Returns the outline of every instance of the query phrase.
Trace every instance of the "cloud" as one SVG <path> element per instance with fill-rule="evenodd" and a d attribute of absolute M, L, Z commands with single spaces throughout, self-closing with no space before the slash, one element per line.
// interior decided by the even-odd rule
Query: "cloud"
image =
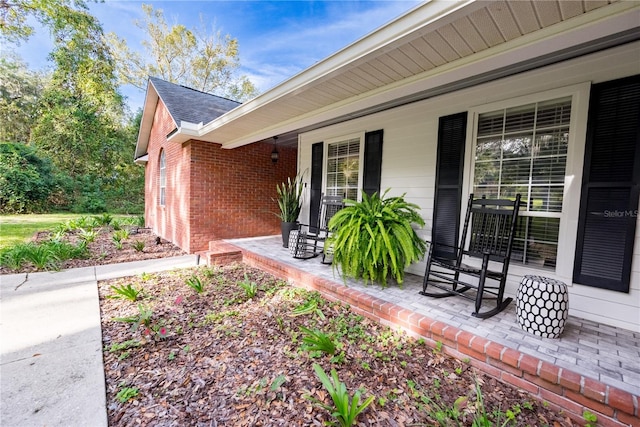
<path fill-rule="evenodd" d="M 402 1 L 398 2 L 324 2 L 325 8 L 309 15 L 284 19 L 279 28 L 269 29 L 261 34 L 260 38 L 249 45 L 241 43 L 241 59 L 243 70 L 262 91 L 266 90 L 291 77 L 354 42 L 413 7 L 418 2 L 412 1 Z"/>

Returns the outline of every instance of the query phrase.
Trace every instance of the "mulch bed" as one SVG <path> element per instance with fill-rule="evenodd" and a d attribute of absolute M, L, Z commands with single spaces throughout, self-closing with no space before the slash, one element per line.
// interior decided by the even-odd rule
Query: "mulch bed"
<path fill-rule="evenodd" d="M 376 400 L 356 419 L 359 426 L 470 425 L 483 407 L 494 425 L 502 425 L 508 415 L 515 417 L 508 425 L 533 425 L 568 426 L 573 425 L 567 417 L 551 410 L 524 392 L 478 372 L 467 363 L 451 358 L 421 342 L 355 314 L 344 304 L 324 301 L 317 293 L 295 288 L 261 271 L 240 263 L 224 267 L 202 267 L 100 282 L 99 287 L 103 337 L 109 426 L 143 426 L 321 426 L 332 420 L 330 413 L 313 402 L 310 397 L 330 405 L 331 400 L 312 368 L 313 363 L 319 363 L 327 374 L 333 367 L 351 395 L 360 388 L 364 398 L 373 395 Z M 335 356 L 303 349 L 301 326 L 322 331 L 340 343 Z M 114 287 L 122 289 L 129 285 L 142 293 L 135 302 L 115 297 Z M 147 312 L 147 320 L 134 330 L 133 325 L 115 318 L 134 318 Z M 198 293 L 186 283 L 203 284 L 204 292 Z M 484 406 L 477 405 L 476 383 L 480 388 Z M 245 289 L 250 288 L 255 283 L 256 293 L 251 299 Z"/>
<path fill-rule="evenodd" d="M 61 262 L 58 268 L 63 269 L 84 267 L 160 258 L 184 255 L 184 251 L 172 243 L 160 238 L 150 229 L 132 226 L 125 226 L 129 231 L 129 238 L 122 241 L 122 248 L 118 249 L 113 239 L 114 230 L 110 227 L 103 227 L 98 229 L 94 242 L 88 243 L 89 257 L 82 259 L 72 259 Z M 0 266 L 0 274 L 11 274 L 38 271 L 33 266 L 27 265 L 23 268 L 17 271 Z M 31 240 L 36 243 L 50 240 L 53 235 L 50 231 L 43 231 L 35 234 Z M 71 231 L 63 236 L 62 240 L 76 245 L 80 240 L 78 231 Z M 134 244 L 139 241 L 144 242 L 144 248 L 140 251 L 135 249 Z"/>

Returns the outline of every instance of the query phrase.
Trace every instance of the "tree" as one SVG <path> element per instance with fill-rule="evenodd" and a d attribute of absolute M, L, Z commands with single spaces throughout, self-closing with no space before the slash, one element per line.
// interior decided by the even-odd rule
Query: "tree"
<path fill-rule="evenodd" d="M 29 15 L 33 17 L 46 26 L 65 10 L 75 7 L 81 9 L 86 9 L 86 3 L 82 0 L 0 0 L 0 36 L 10 42 L 18 43 L 30 37 L 33 33 L 34 29 L 28 22 Z"/>
<path fill-rule="evenodd" d="M 47 205 L 47 200 L 52 193 L 56 186 L 56 179 L 51 162 L 46 158 L 39 156 L 35 148 L 21 143 L 0 143 L 0 213 L 23 213 L 43 210 Z"/>
<path fill-rule="evenodd" d="M 124 106 L 122 98 L 118 92 L 113 59 L 104 42 L 102 28 L 92 15 L 80 10 L 67 9 L 50 22 L 55 41 L 55 48 L 50 56 L 55 65 L 51 81 L 42 94 L 38 119 L 32 130 L 32 141 L 50 156 L 56 166 L 74 180 L 74 186 L 69 198 L 75 205 L 76 210 L 96 212 L 107 209 L 105 191 L 105 186 L 112 181 L 115 168 L 126 157 L 130 163 L 133 149 L 122 129 L 124 118 Z"/>
<path fill-rule="evenodd" d="M 31 125 L 35 118 L 39 99 L 39 95 L 43 88 L 44 77 L 38 73 L 28 70 L 26 64 L 15 55 L 8 54 L 0 57 L 0 143 L 9 141 L 27 143 L 29 139 Z"/>
<path fill-rule="evenodd" d="M 191 30 L 182 25 L 177 24 L 170 27 L 166 23 L 162 10 L 143 4 L 142 8 L 146 15 L 144 22 L 135 21 L 135 25 L 147 33 L 148 39 L 142 42 L 146 53 L 141 54 L 130 49 L 124 40 L 111 33 L 106 36 L 118 65 L 117 70 L 121 84 L 130 84 L 142 90 L 146 90 L 148 76 L 155 76 L 171 82 L 184 85 L 202 91 L 239 100 L 244 100 L 254 97 L 258 91 L 246 76 L 238 76 L 237 71 L 240 65 L 237 39 L 232 38 L 228 35 L 222 36 L 220 32 L 216 32 L 212 35 L 203 30 Z"/>
<path fill-rule="evenodd" d="M 1 131 L 5 125 L 5 115 L 22 113 L 26 129 L 20 131 L 21 138 L 30 134 L 30 143 L 39 149 L 38 155 L 46 157 L 59 172 L 55 180 L 60 184 L 54 198 L 57 207 L 71 207 L 77 211 L 92 212 L 110 210 L 142 211 L 144 170 L 133 163 L 132 159 L 137 129 L 126 123 L 124 104 L 118 89 L 114 60 L 106 44 L 101 24 L 87 12 L 84 1 L 56 0 L 17 0 L 11 3 L 0 0 L 0 36 L 15 42 L 27 38 L 32 30 L 21 27 L 29 16 L 36 18 L 49 30 L 54 41 L 54 49 L 50 55 L 54 70 L 45 85 L 39 86 L 33 98 L 37 101 L 37 110 L 26 108 L 18 113 L 16 106 L 20 96 L 15 96 L 14 81 L 29 88 L 29 93 L 33 92 L 29 72 L 22 73 L 21 64 L 0 64 L 2 97 L 11 100 L 9 112 L 5 113 L 0 98 Z M 26 167 L 23 173 L 7 173 L 7 188 L 26 188 L 25 179 L 33 174 Z M 12 76 L 5 85 L 5 75 Z M 11 90 L 3 88 L 11 82 Z M 17 161 L 11 164 L 25 164 Z"/>

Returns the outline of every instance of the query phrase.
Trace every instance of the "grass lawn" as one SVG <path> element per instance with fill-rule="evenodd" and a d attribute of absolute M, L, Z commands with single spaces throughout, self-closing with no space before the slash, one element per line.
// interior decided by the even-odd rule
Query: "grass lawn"
<path fill-rule="evenodd" d="M 7 215 L 0 215 L 0 249 L 10 246 L 14 244 L 23 242 L 31 238 L 36 232 L 48 230 L 55 228 L 58 224 L 63 223 L 68 220 L 85 216 L 94 216 L 89 214 L 61 213 L 53 214 L 29 214 Z M 126 215 L 112 215 L 117 218 L 128 216 Z"/>

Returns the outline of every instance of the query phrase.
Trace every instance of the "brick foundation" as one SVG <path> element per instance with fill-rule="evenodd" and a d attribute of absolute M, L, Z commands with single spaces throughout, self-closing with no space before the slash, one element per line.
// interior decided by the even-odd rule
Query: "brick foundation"
<path fill-rule="evenodd" d="M 297 286 L 319 291 L 325 298 L 349 303 L 355 312 L 386 325 L 406 331 L 412 335 L 424 338 L 427 344 L 434 347 L 441 341 L 443 352 L 459 359 L 469 358 L 472 366 L 502 381 L 527 391 L 534 397 L 547 402 L 552 408 L 563 411 L 578 424 L 584 424 L 583 411 L 587 410 L 597 415 L 599 426 L 640 426 L 639 409 L 640 397 L 531 356 L 414 312 L 338 283 L 315 276 L 291 266 L 248 251 L 242 251 L 244 262 L 268 272 L 279 278 L 293 282 Z"/>

